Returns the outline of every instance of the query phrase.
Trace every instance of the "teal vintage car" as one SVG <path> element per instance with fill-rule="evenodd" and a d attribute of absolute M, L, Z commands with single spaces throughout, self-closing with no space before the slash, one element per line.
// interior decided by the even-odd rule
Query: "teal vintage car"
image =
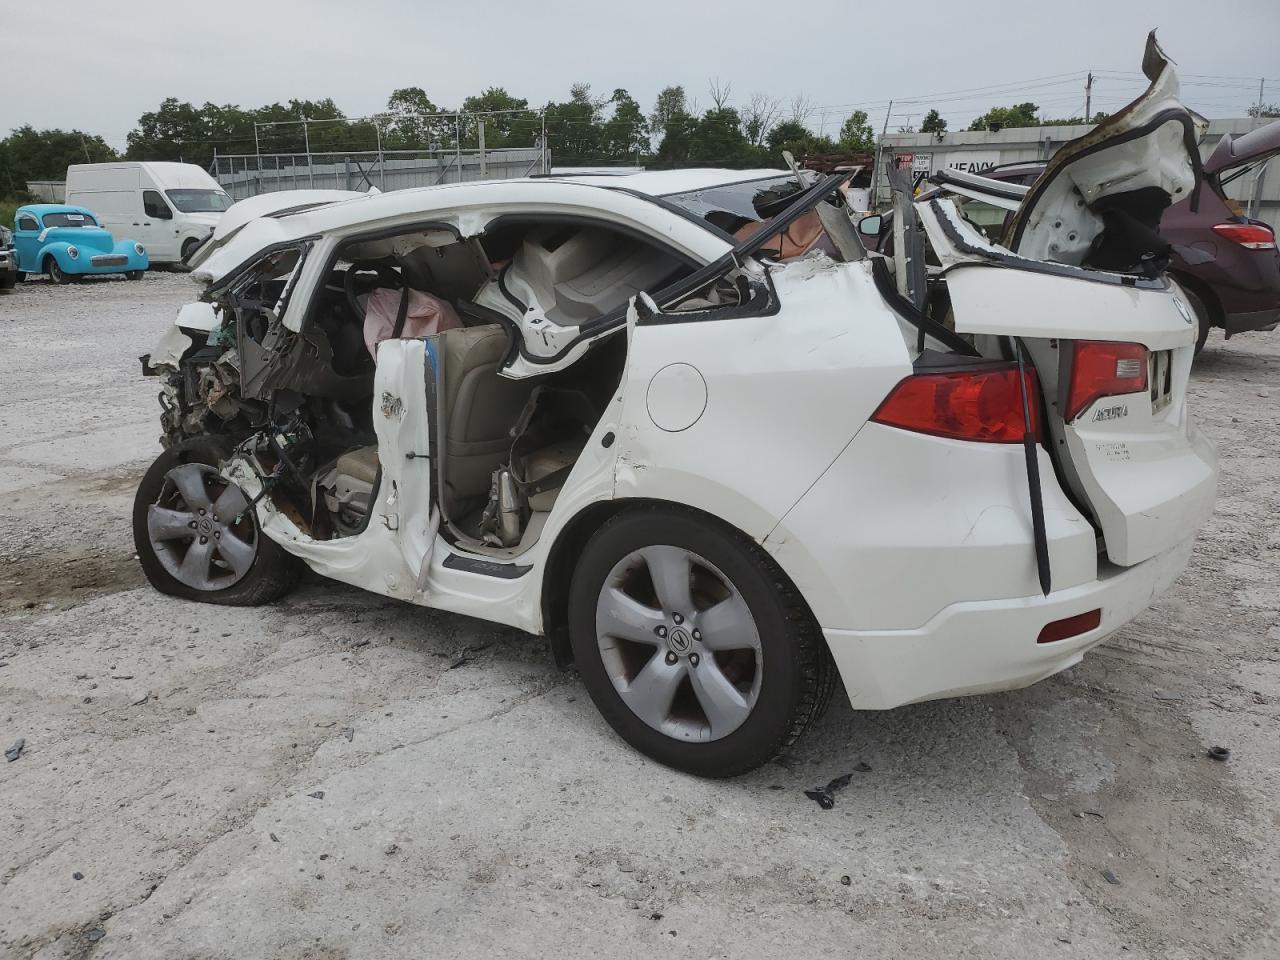
<path fill-rule="evenodd" d="M 82 207 L 59 204 L 33 204 L 20 207 L 16 210 L 13 240 L 17 252 L 19 279 L 32 274 L 47 274 L 55 283 L 62 284 L 82 275 L 124 274 L 130 279 L 141 279 L 149 264 L 147 252 L 141 244 L 131 240 L 117 240 L 99 224 L 93 213 Z"/>

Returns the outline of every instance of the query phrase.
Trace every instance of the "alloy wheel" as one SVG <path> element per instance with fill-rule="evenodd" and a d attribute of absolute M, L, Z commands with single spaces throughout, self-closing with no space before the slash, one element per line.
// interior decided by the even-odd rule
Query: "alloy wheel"
<path fill-rule="evenodd" d="M 182 584 L 200 591 L 216 591 L 235 585 L 249 572 L 257 555 L 258 539 L 255 517 L 247 499 L 239 487 L 224 480 L 215 468 L 206 464 L 193 462 L 178 465 L 166 472 L 159 499 L 148 507 L 147 529 L 151 547 L 167 572 Z"/>
<path fill-rule="evenodd" d="M 741 726 L 750 716 L 759 697 L 762 674 L 761 639 L 753 616 L 742 594 L 718 568 L 691 551 L 673 546 L 655 545 L 633 550 L 616 563 L 603 583 L 596 607 L 596 633 L 601 659 L 617 693 L 629 709 L 648 726 L 676 739 L 696 741 L 720 740 Z"/>

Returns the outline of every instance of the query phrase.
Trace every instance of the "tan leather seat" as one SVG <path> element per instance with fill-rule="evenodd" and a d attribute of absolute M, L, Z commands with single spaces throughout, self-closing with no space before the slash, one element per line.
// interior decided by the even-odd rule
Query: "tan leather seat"
<path fill-rule="evenodd" d="M 337 461 L 336 467 L 339 474 L 352 477 L 371 485 L 376 481 L 379 465 L 377 444 L 348 451 L 340 456 Z"/>
<path fill-rule="evenodd" d="M 507 332 L 501 324 L 490 324 L 446 331 L 440 335 L 444 395 L 445 513 L 457 520 L 461 511 L 488 496 L 493 471 L 506 460 L 512 441 L 510 432 L 536 384 L 536 379 L 511 380 L 498 375 L 509 344 Z"/>

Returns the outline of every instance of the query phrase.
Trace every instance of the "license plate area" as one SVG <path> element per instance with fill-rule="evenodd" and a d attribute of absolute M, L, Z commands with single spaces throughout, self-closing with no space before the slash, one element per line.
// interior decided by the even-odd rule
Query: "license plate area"
<path fill-rule="evenodd" d="M 1153 414 L 1161 411 L 1169 405 L 1172 395 L 1172 380 L 1171 361 L 1172 351 L 1168 350 L 1150 351 L 1148 358 L 1148 380 Z"/>

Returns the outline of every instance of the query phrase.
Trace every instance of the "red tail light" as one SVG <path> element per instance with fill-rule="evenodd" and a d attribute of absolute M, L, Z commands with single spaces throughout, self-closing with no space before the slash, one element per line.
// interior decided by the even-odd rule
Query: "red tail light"
<path fill-rule="evenodd" d="M 1221 223 L 1213 226 L 1213 231 L 1220 236 L 1248 249 L 1256 250 L 1273 249 L 1277 247 L 1275 234 L 1268 226 L 1252 223 Z"/>
<path fill-rule="evenodd" d="M 1045 625 L 1040 632 L 1037 639 L 1037 643 L 1050 643 L 1076 636 L 1086 633 L 1099 627 L 1101 622 L 1101 609 L 1096 609 L 1082 614 L 1051 622 Z"/>
<path fill-rule="evenodd" d="M 1082 340 L 1075 341 L 1072 374 L 1064 418 L 1068 423 L 1100 398 L 1141 392 L 1147 389 L 1148 351 L 1143 344 Z"/>
<path fill-rule="evenodd" d="M 871 421 L 916 432 L 955 439 L 1002 443 L 1021 443 L 1025 437 L 1023 405 L 1016 364 L 1001 363 L 977 369 L 922 373 L 907 377 L 898 384 L 871 417 Z M 1039 412 L 1037 379 L 1033 370 L 1026 369 L 1026 390 L 1033 434 L 1038 437 Z"/>

